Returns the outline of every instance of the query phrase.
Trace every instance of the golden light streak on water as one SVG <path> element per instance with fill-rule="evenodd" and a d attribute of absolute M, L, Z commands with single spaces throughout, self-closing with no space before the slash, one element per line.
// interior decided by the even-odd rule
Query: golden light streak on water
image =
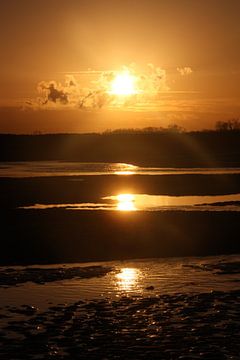
<path fill-rule="evenodd" d="M 117 171 L 113 173 L 116 175 L 133 175 L 137 173 L 134 171 Z"/>
<path fill-rule="evenodd" d="M 134 195 L 130 194 L 120 194 L 116 196 L 117 202 L 117 210 L 124 211 L 133 211 L 137 210 L 137 209 L 135 205 L 135 199 Z"/>
<path fill-rule="evenodd" d="M 120 272 L 117 274 L 116 275 L 116 285 L 119 290 L 126 291 L 132 291 L 136 289 L 137 290 L 139 284 L 138 283 L 140 279 L 140 274 L 141 276 L 140 270 L 136 268 L 122 268 Z"/>

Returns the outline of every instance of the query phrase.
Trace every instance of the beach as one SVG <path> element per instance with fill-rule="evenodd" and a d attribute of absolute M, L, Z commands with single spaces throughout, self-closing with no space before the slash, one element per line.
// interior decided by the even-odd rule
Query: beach
<path fill-rule="evenodd" d="M 239 282 L 240 260 L 239 256 L 227 256 L 192 258 L 151 259 L 93 264 L 67 264 L 37 267 L 2 268 L 1 272 L 5 274 L 5 281 L 0 284 L 0 292 L 2 296 L 2 304 L 0 314 L 2 324 L 0 336 L 1 347 L 0 351 L 1 359 L 144 359 L 239 359 L 239 349 L 240 330 L 239 321 L 240 287 Z M 16 270 L 19 275 L 16 282 Z"/>
<path fill-rule="evenodd" d="M 30 359 L 173 359 L 239 359 L 240 347 L 239 309 L 240 289 L 239 277 L 240 265 L 240 246 L 238 241 L 240 206 L 239 170 L 227 168 L 184 169 L 141 168 L 128 164 L 94 164 L 54 162 L 34 162 L 30 163 L 2 163 L 0 181 L 2 207 L 0 211 L 1 227 L 4 239 L 1 244 L 0 273 L 0 357 L 7 360 Z"/>

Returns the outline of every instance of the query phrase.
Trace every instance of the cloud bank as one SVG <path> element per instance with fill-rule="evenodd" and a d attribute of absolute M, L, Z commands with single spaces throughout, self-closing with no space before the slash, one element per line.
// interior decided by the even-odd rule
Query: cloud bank
<path fill-rule="evenodd" d="M 65 107 L 76 108 L 84 110 L 99 109 L 106 107 L 110 108 L 129 107 L 135 106 L 152 101 L 160 93 L 170 91 L 167 82 L 167 78 L 166 71 L 160 67 L 156 67 L 152 64 L 148 64 L 145 71 L 140 72 L 136 70 L 135 64 L 129 66 L 125 66 L 119 71 L 90 71 L 87 73 L 95 75 L 95 79 L 90 81 L 88 88 L 82 85 L 81 77 L 81 73 L 68 75 L 65 75 L 65 80 L 63 83 L 55 81 L 42 81 L 38 84 L 37 89 L 39 95 L 37 99 L 28 101 L 26 105 L 36 108 L 44 108 Z M 111 84 L 116 76 L 120 73 L 126 71 L 135 79 L 135 84 L 137 89 L 137 93 L 126 97 L 120 97 L 110 92 Z"/>

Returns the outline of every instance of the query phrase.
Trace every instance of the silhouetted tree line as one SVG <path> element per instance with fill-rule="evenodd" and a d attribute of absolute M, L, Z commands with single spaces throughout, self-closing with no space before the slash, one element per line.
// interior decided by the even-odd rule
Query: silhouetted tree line
<path fill-rule="evenodd" d="M 122 128 L 113 130 L 111 129 L 107 129 L 107 130 L 102 133 L 104 134 L 140 134 L 163 133 L 174 133 L 178 134 L 190 132 L 183 127 L 176 124 L 171 124 L 167 127 L 155 127 L 133 128 Z M 206 129 L 195 131 L 192 132 L 213 132 L 236 131 L 240 131 L 240 119 L 230 119 L 232 120 L 221 121 L 217 121 L 213 130 Z"/>
<path fill-rule="evenodd" d="M 217 121 L 216 124 L 216 130 L 219 131 L 240 131 L 240 119 L 231 119 L 233 120 L 223 121 Z"/>
<path fill-rule="evenodd" d="M 186 132 L 186 129 L 176 124 L 171 124 L 167 127 L 154 127 L 134 128 L 123 128 L 112 130 L 113 129 L 108 129 L 102 133 L 105 134 L 125 134 L 123 133 L 133 134 L 160 133 L 167 133 L 171 132 L 176 133 L 181 133 Z"/>

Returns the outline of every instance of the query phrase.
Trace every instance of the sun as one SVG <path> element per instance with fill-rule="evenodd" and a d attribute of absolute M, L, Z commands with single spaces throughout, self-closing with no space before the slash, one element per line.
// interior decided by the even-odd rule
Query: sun
<path fill-rule="evenodd" d="M 113 95 L 122 96 L 130 96 L 138 93 L 136 85 L 136 77 L 131 74 L 127 70 L 117 74 L 113 80 L 110 85 L 110 89 L 109 93 Z"/>

